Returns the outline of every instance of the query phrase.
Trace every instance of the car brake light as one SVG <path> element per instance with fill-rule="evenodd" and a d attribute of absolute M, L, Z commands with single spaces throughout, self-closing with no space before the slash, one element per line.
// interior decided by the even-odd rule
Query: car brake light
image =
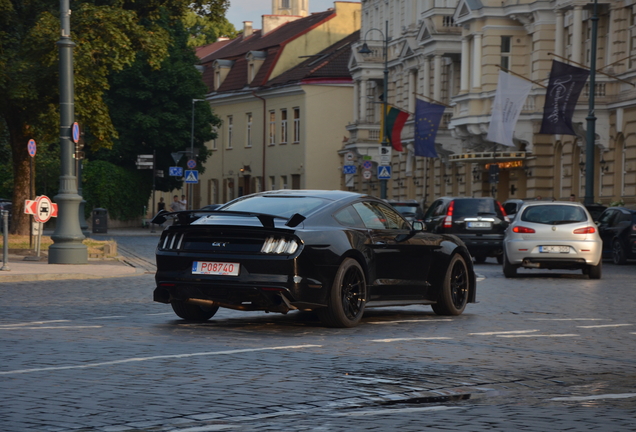
<path fill-rule="evenodd" d="M 443 227 L 446 228 L 451 228 L 452 226 L 452 220 L 454 205 L 454 200 L 450 202 L 448 210 L 444 220 Z"/>
<path fill-rule="evenodd" d="M 497 204 L 503 216 L 505 221 L 508 223 L 510 223 L 510 220 L 505 211 L 502 205 L 497 201 Z"/>
<path fill-rule="evenodd" d="M 572 232 L 575 234 L 592 234 L 596 232 L 596 230 L 594 227 L 588 226 L 588 227 L 576 229 Z"/>
<path fill-rule="evenodd" d="M 512 231 L 516 233 L 521 233 L 525 234 L 530 233 L 534 233 L 536 232 L 534 229 L 526 227 L 520 226 L 517 226 L 513 227 Z"/>

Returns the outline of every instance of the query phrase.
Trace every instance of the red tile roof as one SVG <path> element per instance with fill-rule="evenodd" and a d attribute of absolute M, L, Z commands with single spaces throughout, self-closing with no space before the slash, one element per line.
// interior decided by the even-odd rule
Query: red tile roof
<path fill-rule="evenodd" d="M 198 47 L 195 48 L 195 53 L 198 58 L 202 59 L 220 49 L 231 42 L 229 38 L 228 40 L 224 40 L 215 42 L 210 44 Z"/>

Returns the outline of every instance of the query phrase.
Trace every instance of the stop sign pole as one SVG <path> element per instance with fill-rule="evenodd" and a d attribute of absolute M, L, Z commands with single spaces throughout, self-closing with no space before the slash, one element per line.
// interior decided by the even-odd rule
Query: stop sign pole
<path fill-rule="evenodd" d="M 81 230 L 79 218 L 79 208 L 82 198 L 78 193 L 77 184 L 77 178 L 74 173 L 74 165 L 73 161 L 74 145 L 71 139 L 74 118 L 73 48 L 75 44 L 70 38 L 70 17 L 69 0 L 60 0 L 61 37 L 57 44 L 59 48 L 59 71 L 60 79 L 59 83 L 60 97 L 60 147 L 61 169 L 59 192 L 54 198 L 57 204 L 59 212 L 55 230 L 51 238 L 54 242 L 49 248 L 48 264 L 86 264 L 88 260 L 87 246 L 82 243 L 85 238 Z"/>

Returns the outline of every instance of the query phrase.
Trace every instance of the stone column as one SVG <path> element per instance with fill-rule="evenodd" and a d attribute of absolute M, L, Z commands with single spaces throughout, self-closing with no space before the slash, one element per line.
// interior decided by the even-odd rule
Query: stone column
<path fill-rule="evenodd" d="M 482 62 L 482 34 L 475 34 L 473 38 L 473 53 L 472 72 L 471 70 L 472 78 L 472 87 L 479 89 L 481 88 Z"/>
<path fill-rule="evenodd" d="M 427 57 L 424 59 L 423 68 L 424 77 L 423 88 L 423 94 L 426 96 L 430 97 L 430 59 L 431 58 Z"/>
<path fill-rule="evenodd" d="M 582 40 L 583 34 L 582 11 L 582 6 L 575 6 L 574 9 L 572 25 L 573 25 L 572 50 L 572 60 L 579 63 L 582 63 Z"/>
<path fill-rule="evenodd" d="M 441 97 L 442 73 L 442 59 L 441 55 L 435 55 L 434 60 L 434 94 L 433 98 L 437 101 L 440 101 Z"/>
<path fill-rule="evenodd" d="M 408 71 L 408 109 L 411 113 L 415 111 L 415 94 L 417 90 L 416 87 L 416 76 L 417 72 L 414 68 Z"/>
<path fill-rule="evenodd" d="M 560 56 L 564 56 L 564 35 L 565 31 L 564 24 L 564 16 L 562 10 L 557 10 L 556 13 L 555 43 L 554 53 Z"/>
<path fill-rule="evenodd" d="M 460 93 L 466 93 L 470 91 L 469 82 L 470 60 L 470 45 L 467 37 L 463 37 L 461 43 L 461 76 L 460 80 L 461 84 Z"/>

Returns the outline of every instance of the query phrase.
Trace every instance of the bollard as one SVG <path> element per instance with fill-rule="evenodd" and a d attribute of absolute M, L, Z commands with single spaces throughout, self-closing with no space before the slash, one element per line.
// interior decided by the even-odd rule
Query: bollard
<path fill-rule="evenodd" d="M 3 227 L 3 264 L 0 271 L 9 271 L 10 269 L 8 265 L 8 245 L 9 241 L 8 236 L 8 210 L 2 210 L 1 212 Z"/>

